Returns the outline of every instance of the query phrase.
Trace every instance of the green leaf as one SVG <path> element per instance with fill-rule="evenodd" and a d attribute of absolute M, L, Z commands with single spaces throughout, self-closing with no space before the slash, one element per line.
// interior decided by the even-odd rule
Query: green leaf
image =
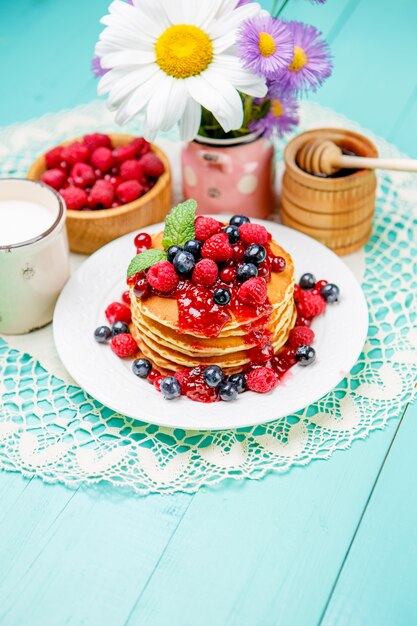
<path fill-rule="evenodd" d="M 162 245 L 166 249 L 173 245 L 178 245 L 183 246 L 185 242 L 195 237 L 195 232 L 194 223 L 197 204 L 195 200 L 191 199 L 179 204 L 173 208 L 166 218 L 164 234 Z"/>
<path fill-rule="evenodd" d="M 128 277 L 145 270 L 162 260 L 166 260 L 167 256 L 165 252 L 161 250 L 157 249 L 148 249 L 135 256 L 130 263 L 127 272 Z"/>

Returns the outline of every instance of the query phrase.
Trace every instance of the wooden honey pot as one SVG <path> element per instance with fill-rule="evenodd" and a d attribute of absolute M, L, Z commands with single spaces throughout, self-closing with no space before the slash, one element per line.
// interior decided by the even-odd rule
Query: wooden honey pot
<path fill-rule="evenodd" d="M 329 140 L 341 148 L 344 153 L 365 157 L 378 157 L 377 148 L 369 139 L 352 131 L 341 129 L 316 129 L 299 135 L 289 142 L 284 152 L 285 169 L 281 202 L 281 214 L 283 223 L 317 239 L 340 255 L 352 253 L 362 247 L 368 240 L 372 231 L 372 222 L 375 208 L 377 181 L 375 173 L 372 169 L 342 170 L 331 176 L 317 176 L 306 172 L 297 164 L 297 155 L 306 144 L 316 140 Z"/>

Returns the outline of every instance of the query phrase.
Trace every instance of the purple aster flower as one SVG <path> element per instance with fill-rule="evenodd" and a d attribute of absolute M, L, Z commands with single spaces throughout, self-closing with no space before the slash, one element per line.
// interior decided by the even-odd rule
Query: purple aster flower
<path fill-rule="evenodd" d="M 325 0 L 310 0 L 311 3 L 316 4 L 323 4 L 327 1 Z"/>
<path fill-rule="evenodd" d="M 293 95 L 282 90 L 279 84 L 273 82 L 270 86 L 267 97 L 263 100 L 256 100 L 258 104 L 268 100 L 272 103 L 266 116 L 259 120 L 253 121 L 250 125 L 250 130 L 254 132 L 259 132 L 263 134 L 267 137 L 274 133 L 281 137 L 287 132 L 291 131 L 299 123 L 298 108 L 298 103 Z"/>
<path fill-rule="evenodd" d="M 108 70 L 102 67 L 101 63 L 100 58 L 99 56 L 95 55 L 92 60 L 92 70 L 96 77 L 100 77 L 104 75 Z"/>
<path fill-rule="evenodd" d="M 261 14 L 245 21 L 240 29 L 238 37 L 238 45 L 240 57 L 245 68 L 259 75 L 272 78 L 289 65 L 293 55 L 293 37 L 286 23 L 270 16 Z"/>
<path fill-rule="evenodd" d="M 237 7 L 239 7 L 247 4 L 253 1 L 251 0 L 239 0 L 238 5 L 237 3 Z"/>
<path fill-rule="evenodd" d="M 283 72 L 279 79 L 283 89 L 299 93 L 305 92 L 309 89 L 315 91 L 331 74 L 333 66 L 330 50 L 326 41 L 321 38 L 322 33 L 313 26 L 299 22 L 294 21 L 287 23 L 294 39 L 294 48 L 292 60 L 290 64 Z"/>

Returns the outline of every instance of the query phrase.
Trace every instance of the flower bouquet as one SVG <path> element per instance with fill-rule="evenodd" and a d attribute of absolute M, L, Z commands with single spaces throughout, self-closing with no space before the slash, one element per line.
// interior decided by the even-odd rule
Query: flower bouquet
<path fill-rule="evenodd" d="M 315 91 L 331 73 L 332 61 L 328 46 L 315 27 L 299 22 L 282 20 L 281 15 L 288 0 L 275 1 L 271 13 L 262 9 L 258 3 L 247 0 L 116 0 L 109 6 L 109 14 L 101 19 L 105 27 L 96 46 L 93 68 L 99 78 L 98 95 L 108 94 L 108 107 L 115 112 L 115 121 L 123 125 L 139 114 L 144 115 L 143 130 L 145 138 L 152 142 L 159 131 L 167 131 L 179 124 L 180 138 L 188 142 L 196 139 L 207 148 L 214 143 L 217 149 L 183 156 L 184 192 L 198 199 L 201 210 L 206 211 L 235 210 L 231 202 L 242 204 L 241 194 L 252 197 L 250 203 L 258 217 L 271 207 L 272 177 L 261 181 L 261 174 L 252 172 L 244 178 L 243 165 L 249 158 L 257 164 L 263 154 L 258 171 L 271 170 L 273 152 L 261 145 L 272 135 L 281 136 L 298 124 L 298 98 L 310 90 Z M 258 148 L 249 155 L 233 150 L 233 156 L 218 147 L 240 144 L 246 146 L 258 140 Z M 265 185 L 270 191 L 265 197 Z"/>

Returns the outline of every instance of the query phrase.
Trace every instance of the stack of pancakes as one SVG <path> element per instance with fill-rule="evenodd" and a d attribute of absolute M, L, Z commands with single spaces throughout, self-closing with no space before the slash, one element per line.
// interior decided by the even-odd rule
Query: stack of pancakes
<path fill-rule="evenodd" d="M 295 322 L 296 312 L 293 298 L 294 284 L 294 266 L 290 255 L 275 243 L 271 242 L 271 251 L 276 255 L 284 257 L 286 261 L 286 269 L 281 273 L 271 273 L 271 280 L 267 284 L 268 297 L 271 307 L 271 314 L 257 317 L 255 308 L 253 318 L 238 319 L 231 312 L 231 318 L 216 337 L 208 337 L 193 331 L 181 332 L 178 327 L 178 306 L 176 297 L 169 298 L 153 295 L 144 300 L 137 299 L 131 289 L 132 333 L 143 355 L 151 361 L 156 368 L 164 374 L 171 373 L 183 368 L 190 368 L 212 364 L 220 365 L 227 374 L 239 372 L 252 361 L 253 352 L 270 342 L 276 352 L 284 345 Z M 153 247 L 160 248 L 162 236 L 157 234 L 153 239 Z"/>

